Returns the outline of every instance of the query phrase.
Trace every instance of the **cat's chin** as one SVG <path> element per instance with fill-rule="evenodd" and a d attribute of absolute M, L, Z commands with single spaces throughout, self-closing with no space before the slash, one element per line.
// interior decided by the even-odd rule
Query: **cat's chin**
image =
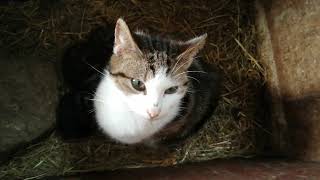
<path fill-rule="evenodd" d="M 146 115 L 133 111 L 131 112 L 137 117 L 139 117 L 137 118 L 145 121 L 150 121 L 150 117 L 146 114 Z"/>
<path fill-rule="evenodd" d="M 146 114 L 148 113 L 144 114 L 134 111 L 130 111 L 137 117 L 139 117 L 137 118 L 145 121 L 151 121 L 149 122 L 153 121 L 157 121 L 165 117 L 167 115 L 165 114 L 161 114 L 158 116 L 154 118 L 150 118 L 148 114 Z"/>
<path fill-rule="evenodd" d="M 161 115 L 157 117 L 153 118 L 151 118 L 147 115 L 136 114 L 142 119 L 142 120 L 151 122 L 158 121 L 164 118 L 165 116 L 166 115 Z"/>
<path fill-rule="evenodd" d="M 160 114 L 160 115 L 154 118 L 148 118 L 150 122 L 151 121 L 158 121 L 162 119 L 165 119 L 170 115 L 166 114 Z"/>

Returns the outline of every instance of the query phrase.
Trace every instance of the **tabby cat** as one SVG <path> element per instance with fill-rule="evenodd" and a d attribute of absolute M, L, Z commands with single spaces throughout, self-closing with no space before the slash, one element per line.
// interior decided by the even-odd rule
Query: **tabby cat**
<path fill-rule="evenodd" d="M 112 43 L 102 44 L 109 52 L 103 53 L 101 47 L 93 48 L 89 45 L 74 51 L 72 56 L 68 50 L 65 59 L 64 77 L 74 89 L 73 94 L 63 100 L 69 99 L 70 103 L 61 103 L 64 107 L 59 119 L 60 127 L 65 134 L 76 131 L 80 129 L 85 130 L 88 125 L 77 123 L 77 119 L 88 118 L 89 111 L 93 108 L 95 122 L 102 132 L 116 141 L 125 144 L 169 142 L 183 139 L 200 128 L 211 115 L 217 104 L 219 96 L 220 77 L 213 67 L 197 56 L 200 50 L 204 47 L 207 36 L 207 33 L 187 41 L 178 41 L 150 35 L 141 31 L 131 32 L 124 20 L 120 18 L 116 23 Z M 83 105 L 79 92 L 89 95 L 88 99 L 92 100 L 93 104 Z M 69 106 L 83 106 L 87 108 L 76 108 L 72 114 L 67 110 Z M 73 64 L 78 60 L 83 65 L 74 68 Z M 83 53 L 91 49 L 97 53 Z M 95 42 L 101 41 L 105 43 L 108 42 L 96 38 Z M 95 54 L 101 54 L 93 59 Z M 95 92 L 90 96 L 90 91 Z"/>
<path fill-rule="evenodd" d="M 107 67 L 105 73 L 96 90 L 94 98 L 94 105 L 98 126 L 109 136 L 115 140 L 127 144 L 133 144 L 148 141 L 153 141 L 154 136 L 164 128 L 174 121 L 181 122 L 179 127 L 177 127 L 173 133 L 177 136 L 184 136 L 207 116 L 213 109 L 212 105 L 218 97 L 218 90 L 219 86 L 218 75 L 214 72 L 210 71 L 208 64 L 196 58 L 196 56 L 205 44 L 207 34 L 194 38 L 185 42 L 165 39 L 151 36 L 142 32 L 131 33 L 127 25 L 124 20 L 120 19 L 116 22 L 113 54 Z"/>

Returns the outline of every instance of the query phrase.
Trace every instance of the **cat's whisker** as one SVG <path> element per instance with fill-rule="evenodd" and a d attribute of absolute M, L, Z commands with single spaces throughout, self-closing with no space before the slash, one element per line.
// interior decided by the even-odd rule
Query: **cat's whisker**
<path fill-rule="evenodd" d="M 102 103 L 105 103 L 105 101 L 98 99 L 92 98 L 88 100 L 99 102 Z"/>
<path fill-rule="evenodd" d="M 186 72 L 191 72 L 191 73 L 195 72 L 207 74 L 209 72 L 203 71 L 188 71 Z"/>
<path fill-rule="evenodd" d="M 180 73 L 176 75 L 175 76 L 175 77 L 188 73 L 208 73 L 204 71 L 186 71 L 181 73 Z"/>
<path fill-rule="evenodd" d="M 89 95 L 95 96 L 96 94 L 96 93 L 92 91 L 93 92 L 88 92 Z"/>
<path fill-rule="evenodd" d="M 189 59 L 189 60 L 185 62 L 172 72 L 172 74 L 176 73 L 178 70 L 191 61 L 195 60 L 193 59 Z"/>
<path fill-rule="evenodd" d="M 85 63 L 90 67 L 99 73 L 104 76 L 106 76 L 108 75 L 100 71 L 90 64 L 88 62 L 84 61 L 83 62 Z"/>
<path fill-rule="evenodd" d="M 95 111 L 94 107 L 93 109 L 89 110 L 88 113 L 90 114 L 95 112 Z"/>
<path fill-rule="evenodd" d="M 197 78 L 190 76 L 186 76 L 186 77 L 194 80 L 198 82 L 197 83 L 201 84 L 200 83 L 200 82 Z M 178 78 L 180 78 L 179 76 Z"/>
<path fill-rule="evenodd" d="M 187 77 L 192 79 L 196 81 L 200 84 L 200 81 L 197 79 L 191 76 L 187 76 Z"/>
<path fill-rule="evenodd" d="M 190 109 L 187 107 L 179 107 L 180 110 L 186 109 Z"/>
<path fill-rule="evenodd" d="M 105 69 L 104 68 L 105 75 L 109 75 L 109 71 Z"/>
<path fill-rule="evenodd" d="M 175 116 L 179 117 L 183 117 L 185 116 L 179 113 Z"/>
<path fill-rule="evenodd" d="M 185 92 L 190 93 L 194 93 L 196 91 L 192 91 L 188 90 Z"/>
<path fill-rule="evenodd" d="M 92 97 L 103 98 L 103 97 L 98 95 L 95 91 L 91 91 L 93 92 L 88 92 L 89 95 L 92 95 Z M 90 99 L 89 98 L 89 100 L 90 100 Z"/>
<path fill-rule="evenodd" d="M 100 99 L 101 98 L 102 98 L 104 97 L 97 95 L 92 96 Z"/>
<path fill-rule="evenodd" d="M 173 74 L 175 71 L 175 67 L 177 66 L 179 62 L 182 58 L 179 58 L 172 69 Z"/>
<path fill-rule="evenodd" d="M 209 72 L 201 71 L 185 71 L 188 72 L 193 73 L 194 72 L 203 73 L 207 73 Z"/>
<path fill-rule="evenodd" d="M 189 63 L 189 62 L 194 60 L 200 57 L 201 56 L 197 56 L 195 57 L 194 57 L 185 62 L 180 66 L 176 69 L 174 69 L 172 70 L 172 74 L 174 74 L 176 72 L 182 67 L 186 64 Z M 177 61 L 176 65 L 178 63 L 181 58 Z"/>

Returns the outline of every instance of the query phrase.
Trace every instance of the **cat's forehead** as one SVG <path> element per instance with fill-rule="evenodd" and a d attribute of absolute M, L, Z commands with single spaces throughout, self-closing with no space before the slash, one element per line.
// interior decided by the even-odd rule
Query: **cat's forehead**
<path fill-rule="evenodd" d="M 176 63 L 176 61 L 167 55 L 166 52 L 155 51 L 155 52 L 142 55 L 144 56 L 129 55 L 124 59 L 118 59 L 116 56 L 111 62 L 111 73 L 115 74 L 119 74 L 123 75 L 128 79 L 132 78 L 141 80 L 144 82 L 152 82 L 156 81 L 159 83 L 168 82 L 165 84 L 169 84 L 184 83 L 188 79 L 180 73 L 174 71 L 180 67 Z"/>
<path fill-rule="evenodd" d="M 114 72 L 124 72 L 128 77 L 133 78 L 139 79 L 145 81 L 154 78 L 157 72 L 163 72 L 164 68 L 165 70 L 164 74 L 169 78 L 174 76 L 179 71 L 175 72 L 174 70 L 176 68 L 177 59 L 176 59 L 181 50 L 181 45 L 178 41 L 162 38 L 158 36 L 151 36 L 140 32 L 133 34 L 133 38 L 135 42 L 140 50 L 138 53 L 133 51 L 129 51 L 122 54 L 122 57 L 116 57 L 112 58 L 111 63 L 111 70 Z"/>
<path fill-rule="evenodd" d="M 169 70 L 173 61 L 175 61 L 170 57 L 168 56 L 167 52 L 163 51 L 152 51 L 154 52 L 149 52 L 145 53 L 145 55 L 144 60 L 146 61 L 145 65 L 147 70 L 152 72 L 152 75 L 155 75 L 157 71 L 158 72 L 162 72 L 164 68 L 165 69 Z"/>
<path fill-rule="evenodd" d="M 169 88 L 167 87 L 175 86 L 176 84 L 176 80 L 171 76 L 167 74 L 167 69 L 165 68 L 160 68 L 155 74 L 155 75 L 149 77 L 151 78 L 147 79 L 145 83 L 147 88 L 149 88 L 153 89 L 157 91 L 159 91 Z"/>
<path fill-rule="evenodd" d="M 169 59 L 167 52 L 163 51 L 152 51 L 150 52 L 150 51 L 143 54 L 145 54 L 145 58 L 148 62 L 149 63 L 155 63 L 159 62 L 163 65 L 165 65 L 165 63 L 164 62 Z"/>

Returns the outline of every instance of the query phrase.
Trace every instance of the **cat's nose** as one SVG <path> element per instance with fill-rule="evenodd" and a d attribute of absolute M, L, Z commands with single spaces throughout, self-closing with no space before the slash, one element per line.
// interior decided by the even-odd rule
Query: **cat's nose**
<path fill-rule="evenodd" d="M 160 110 L 147 110 L 147 112 L 150 118 L 152 119 L 156 117 L 160 114 Z"/>

